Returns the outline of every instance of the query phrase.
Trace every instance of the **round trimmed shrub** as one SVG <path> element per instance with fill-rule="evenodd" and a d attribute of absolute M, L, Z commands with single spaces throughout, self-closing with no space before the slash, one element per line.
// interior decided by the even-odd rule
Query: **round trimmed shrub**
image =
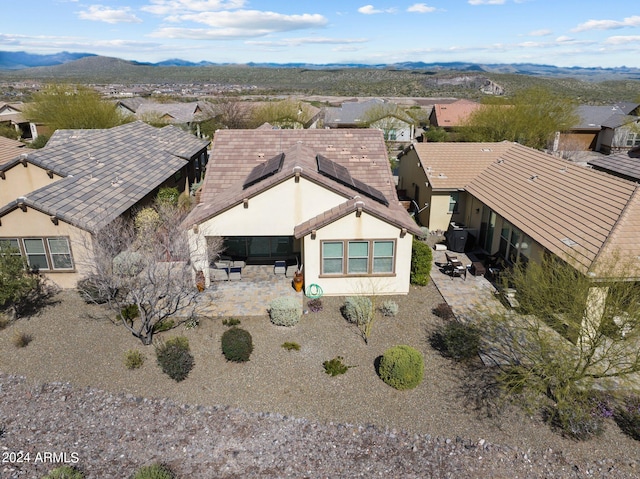
<path fill-rule="evenodd" d="M 424 362 L 422 354 L 417 350 L 407 345 L 397 345 L 386 350 L 380 361 L 379 370 L 379 374 L 382 380 L 389 385 L 399 390 L 413 389 L 421 383 L 424 373 Z"/>
<path fill-rule="evenodd" d="M 369 323 L 373 317 L 373 305 L 371 299 L 365 296 L 352 296 L 346 298 L 343 308 L 343 313 L 346 319 L 350 322 L 359 325 L 365 325 Z"/>
<path fill-rule="evenodd" d="M 177 382 L 185 380 L 194 365 L 194 359 L 189 350 L 188 339 L 183 336 L 170 339 L 156 347 L 157 363 L 165 373 Z"/>
<path fill-rule="evenodd" d="M 132 479 L 176 479 L 177 476 L 174 473 L 167 465 L 156 463 L 148 466 L 144 466 L 137 470 L 135 474 L 132 477 Z"/>
<path fill-rule="evenodd" d="M 239 362 L 244 362 L 249 361 L 249 358 L 253 350 L 252 338 L 249 332 L 243 329 L 236 327 L 232 327 L 223 333 L 221 340 L 222 351 L 225 357 L 228 361 Z"/>
<path fill-rule="evenodd" d="M 270 303 L 269 314 L 271 322 L 276 325 L 292 327 L 300 321 L 302 313 L 302 306 L 301 301 L 293 297 L 286 296 L 284 297 L 277 298 Z"/>

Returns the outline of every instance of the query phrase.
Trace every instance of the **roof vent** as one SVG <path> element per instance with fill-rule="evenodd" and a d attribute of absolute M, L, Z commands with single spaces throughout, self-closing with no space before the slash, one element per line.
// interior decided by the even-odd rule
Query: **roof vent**
<path fill-rule="evenodd" d="M 481 150 L 479 151 L 484 152 L 490 152 L 493 150 L 490 148 L 481 148 Z"/>
<path fill-rule="evenodd" d="M 505 163 L 505 160 L 503 159 L 500 159 L 496 160 L 497 165 L 498 164 L 502 164 Z"/>
<path fill-rule="evenodd" d="M 535 174 L 529 177 L 530 182 L 531 181 L 534 181 L 538 179 L 540 177 L 536 174 Z"/>
<path fill-rule="evenodd" d="M 576 246 L 578 243 L 568 238 L 563 238 L 562 237 L 561 242 L 567 246 L 572 247 Z"/>

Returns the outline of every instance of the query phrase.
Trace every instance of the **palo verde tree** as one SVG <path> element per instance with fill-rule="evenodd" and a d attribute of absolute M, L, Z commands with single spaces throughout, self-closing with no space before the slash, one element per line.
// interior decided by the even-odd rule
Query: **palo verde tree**
<path fill-rule="evenodd" d="M 158 201 L 151 207 L 141 210 L 133 222 L 119 218 L 93 237 L 95 258 L 91 265 L 93 270 L 87 281 L 79 283 L 80 292 L 85 298 L 103 301 L 116 313 L 117 320 L 145 345 L 151 345 L 155 332 L 183 324 L 194 317 L 198 291 L 194 282 L 194 272 L 190 262 L 190 254 L 186 231 L 180 225 L 186 213 L 169 201 Z"/>
<path fill-rule="evenodd" d="M 507 392 L 521 392 L 548 397 L 557 408 L 564 404 L 585 404 L 580 402 L 595 386 L 606 387 L 611 379 L 624 379 L 640 371 L 640 287 L 638 282 L 625 278 L 638 278 L 639 269 L 612 257 L 599 267 L 604 271 L 614 272 L 626 268 L 621 280 L 601 279 L 579 271 L 569 262 L 550 255 L 541 261 L 515 265 L 504 279 L 506 284 L 517 291 L 519 306 L 516 311 L 494 311 L 478 321 L 483 335 L 485 356 L 493 359 L 499 370 L 498 379 Z M 604 278 L 614 278 L 608 274 Z"/>
<path fill-rule="evenodd" d="M 30 121 L 44 124 L 52 131 L 59 129 L 96 129 L 109 128 L 132 121 L 133 117 L 126 117 L 120 114 L 113 103 L 103 100 L 98 92 L 91 88 L 80 85 L 52 84 L 47 86 L 33 96 L 33 101 L 25 107 L 24 114 Z"/>
<path fill-rule="evenodd" d="M 576 105 L 570 100 L 560 96 L 540 87 L 535 87 L 518 92 L 512 98 L 498 97 L 490 97 L 484 102 L 482 107 L 473 112 L 460 130 L 460 138 L 464 141 L 490 142 L 507 141 L 517 142 L 536 149 L 548 148 L 556 132 L 565 131 L 578 122 L 579 118 L 576 113 Z"/>
<path fill-rule="evenodd" d="M 285 129 L 301 129 L 313 118 L 313 112 L 311 106 L 304 102 L 288 99 L 286 100 L 265 102 L 253 110 L 253 123 L 257 126 L 266 123 Z"/>

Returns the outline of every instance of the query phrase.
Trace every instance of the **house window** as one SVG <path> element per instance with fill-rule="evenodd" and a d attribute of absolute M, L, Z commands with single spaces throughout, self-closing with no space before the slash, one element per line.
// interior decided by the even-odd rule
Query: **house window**
<path fill-rule="evenodd" d="M 68 238 L 64 237 L 51 237 L 49 238 L 0 238 L 0 251 L 7 248 L 11 248 L 15 250 L 15 254 L 20 255 L 25 257 L 29 268 L 36 270 L 73 270 L 74 266 Z"/>
<path fill-rule="evenodd" d="M 49 264 L 44 246 L 44 241 L 40 238 L 23 239 L 24 250 L 29 265 L 32 269 L 47 270 L 49 269 Z"/>
<path fill-rule="evenodd" d="M 360 273 L 368 273 L 369 251 L 369 241 L 350 241 L 348 244 L 348 268 L 347 270 L 349 274 Z"/>
<path fill-rule="evenodd" d="M 322 275 L 380 275 L 393 274 L 395 261 L 395 240 L 347 240 L 343 241 L 322 241 Z M 346 257 L 344 253 L 346 249 Z"/>
<path fill-rule="evenodd" d="M 627 136 L 626 145 L 626 146 L 631 147 L 640 146 L 640 134 L 635 132 L 628 132 Z"/>
<path fill-rule="evenodd" d="M 322 274 L 343 274 L 343 261 L 344 253 L 343 255 L 344 247 L 343 242 L 322 242 Z"/>
<path fill-rule="evenodd" d="M 458 211 L 459 197 L 459 192 L 451 192 L 449 198 L 449 213 L 457 213 Z"/>

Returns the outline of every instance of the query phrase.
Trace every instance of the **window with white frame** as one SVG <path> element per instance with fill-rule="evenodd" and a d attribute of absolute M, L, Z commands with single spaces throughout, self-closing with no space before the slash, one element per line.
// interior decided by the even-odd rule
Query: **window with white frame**
<path fill-rule="evenodd" d="M 343 240 L 339 241 L 323 241 L 321 246 L 322 254 L 322 275 L 366 275 L 393 274 L 395 262 L 395 240 Z"/>
<path fill-rule="evenodd" d="M 68 238 L 64 237 L 50 237 L 46 238 L 0 238 L 0 252 L 5 248 L 11 248 L 15 253 L 25 257 L 29 268 L 36 270 L 54 271 L 73 270 L 74 268 L 73 259 Z"/>

